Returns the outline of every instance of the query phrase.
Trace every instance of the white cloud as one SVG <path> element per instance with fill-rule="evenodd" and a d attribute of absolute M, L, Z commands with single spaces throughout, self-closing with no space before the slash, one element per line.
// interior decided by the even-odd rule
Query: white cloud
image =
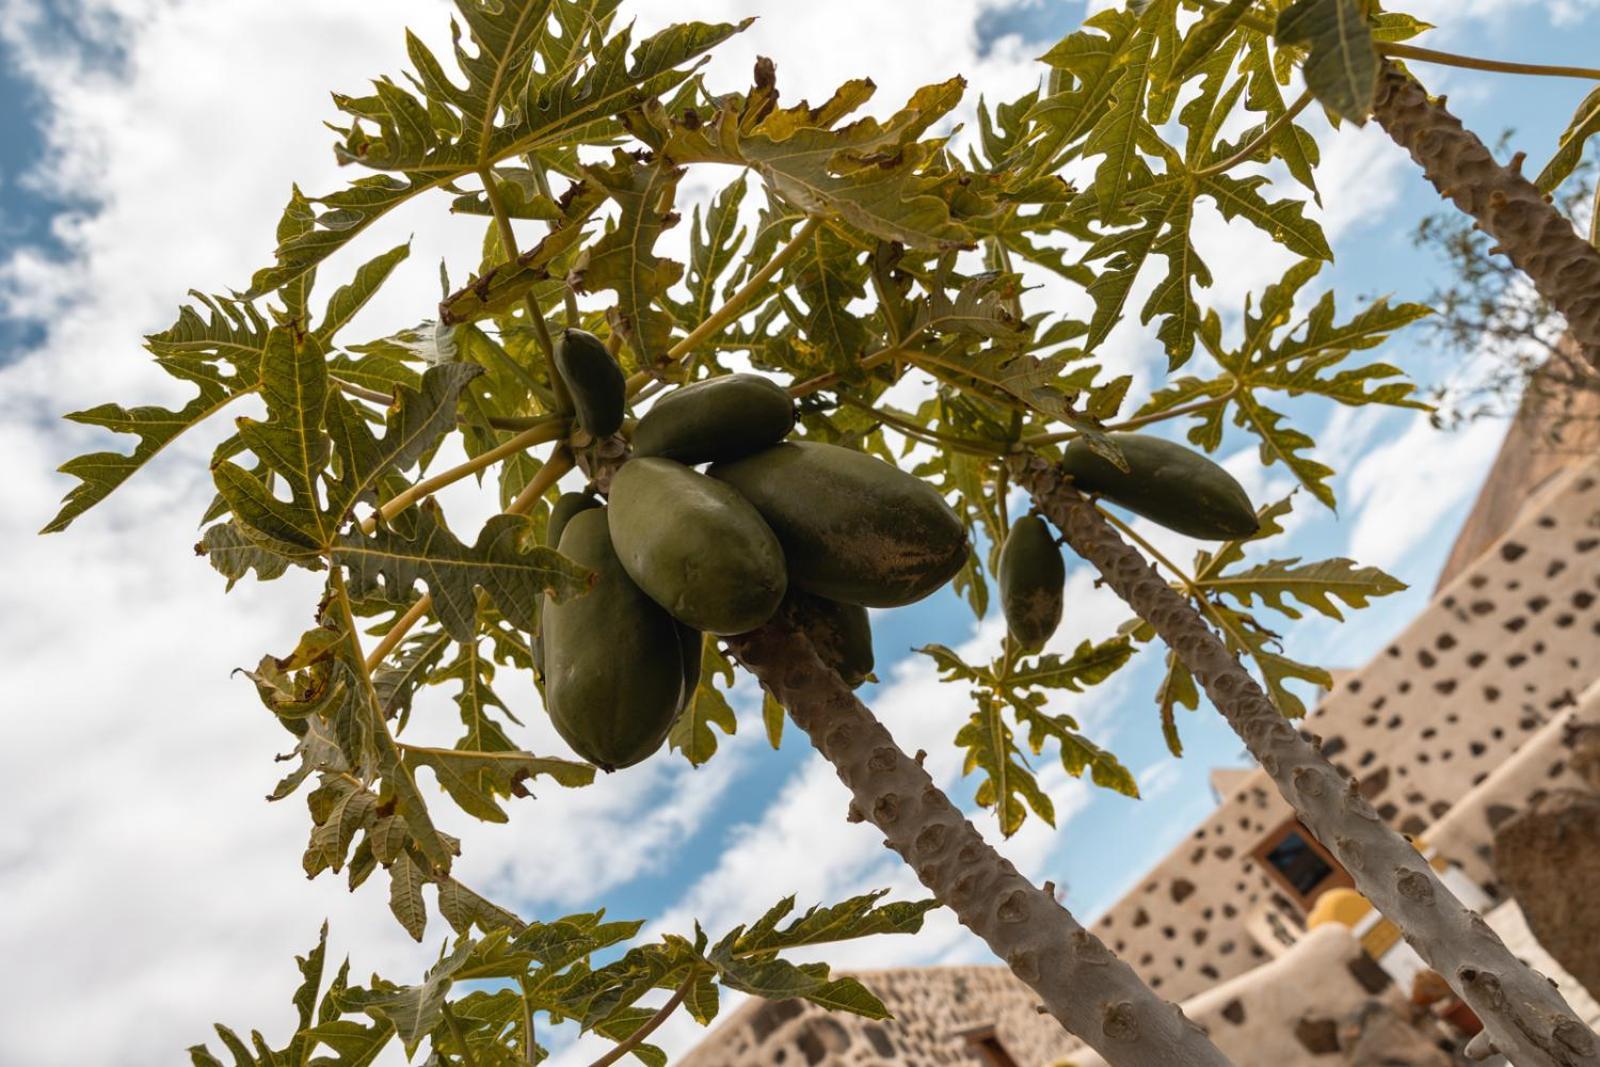
<path fill-rule="evenodd" d="M 1355 517 L 1349 540 L 1349 555 L 1362 563 L 1393 570 L 1422 539 L 1431 536 L 1454 537 L 1454 532 L 1437 528 L 1440 518 L 1476 491 L 1505 431 L 1502 423 L 1491 420 L 1478 421 L 1454 434 L 1443 434 L 1431 428 L 1425 415 L 1417 414 L 1399 436 L 1366 452 L 1350 473 L 1347 496 Z"/>

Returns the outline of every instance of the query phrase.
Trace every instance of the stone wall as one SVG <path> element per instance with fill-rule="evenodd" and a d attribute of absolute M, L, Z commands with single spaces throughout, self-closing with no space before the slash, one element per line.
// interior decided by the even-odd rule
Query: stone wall
<path fill-rule="evenodd" d="M 852 1067 L 978 1065 L 990 1063 L 976 1043 L 988 1037 L 1019 1067 L 1048 1067 L 1060 1063 L 1074 1044 L 1053 1018 L 1037 1012 L 1038 999 L 1003 966 L 962 966 L 917 968 L 855 973 L 893 1012 L 893 1022 L 877 1022 L 824 1010 L 801 1000 L 747 1002 L 715 1027 L 708 1037 L 680 1061 L 683 1067 Z"/>

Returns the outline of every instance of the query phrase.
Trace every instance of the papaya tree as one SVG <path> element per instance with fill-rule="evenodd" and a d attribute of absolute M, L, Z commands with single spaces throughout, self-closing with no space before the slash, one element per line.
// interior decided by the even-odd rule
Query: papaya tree
<path fill-rule="evenodd" d="M 709 85 L 703 57 L 748 24 L 681 23 L 636 41 L 611 0 L 456 0 L 453 55 L 442 58 L 408 34 L 409 70 L 335 101 L 336 156 L 359 176 L 316 197 L 294 190 L 278 224 L 276 253 L 242 291 L 197 296 L 146 348 L 196 395 L 179 410 L 109 404 L 68 417 L 137 438 L 132 451 L 84 455 L 62 469 L 79 480 L 46 530 L 63 530 L 190 427 L 250 396 L 262 407 L 217 448 L 200 550 L 229 583 L 304 568 L 326 576 L 313 627 L 246 672 L 294 750 L 274 800 L 303 793 L 311 819 L 305 871 L 345 874 L 353 891 L 382 871 L 394 917 L 420 941 L 431 897 L 455 938 L 413 984 L 325 975 L 325 940 L 299 960 L 298 1027 L 284 1045 L 217 1027 L 236 1064 L 367 1063 L 393 1042 L 438 1064 L 538 1063 L 540 1023 L 572 1021 L 616 1044 L 598 1063 L 665 1060 L 648 1038 L 677 1009 L 708 1023 L 724 988 L 882 1016 L 870 989 L 785 952 L 878 933 L 913 933 L 931 908 L 946 907 L 997 954 L 1061 1024 L 1115 1064 L 1226 1064 L 1215 1046 L 1054 899 L 1019 874 L 854 693 L 872 669 L 868 608 L 909 604 L 951 582 L 980 616 L 996 598 L 1011 634 L 990 664 L 932 644 L 924 650 L 974 711 L 954 740 L 1003 836 L 1054 811 L 1029 762 L 1044 752 L 1103 787 L 1135 793 L 1133 776 L 1050 698 L 1096 685 L 1161 641 L 1167 670 L 1154 700 L 1171 749 L 1180 752 L 1176 710 L 1210 698 L 1324 846 L 1486 1023 L 1486 1040 L 1521 1065 L 1600 1064 L 1595 1038 L 1549 984 L 1515 958 L 1292 724 L 1305 710 L 1295 684 L 1329 685 L 1327 670 L 1285 656 L 1273 628 L 1308 608 L 1335 619 L 1403 586 L 1350 560 L 1257 560 L 1292 508 L 1333 506 L 1332 474 L 1282 398 L 1422 409 L 1411 382 L 1368 352 L 1429 309 L 1380 299 L 1353 311 L 1309 289 L 1334 253 L 1304 202 L 1319 193 L 1317 123 L 1377 121 L 1528 276 L 1590 362 L 1600 360 L 1600 252 L 1546 196 L 1573 172 L 1599 122 L 1592 93 L 1536 180 L 1502 164 L 1400 65 L 1433 63 L 1600 80 L 1600 72 L 1457 57 L 1407 43 L 1430 27 L 1362 0 L 1147 0 L 1097 13 L 1046 53 L 1036 89 L 978 112 L 971 136 L 948 121 L 969 89 L 960 77 L 922 88 L 887 118 L 860 117 L 873 83 L 851 80 L 820 104 L 782 102 L 775 63 L 761 59 L 748 86 Z M 707 762 L 737 723 L 724 693 L 739 667 L 760 681 L 773 743 L 792 720 L 851 791 L 848 819 L 873 823 L 933 897 L 892 903 L 874 893 L 797 913 L 791 898 L 735 928 L 640 939 L 641 925 L 590 913 L 529 920 L 456 879 L 454 821 L 504 822 L 531 780 L 597 789 L 645 758 Z M 353 339 L 346 328 L 407 257 L 407 246 L 376 251 L 324 299 L 313 287 L 327 260 L 384 216 L 434 208 L 484 229 L 472 276 L 398 334 Z M 1298 260 L 1225 330 L 1195 219 L 1200 202 L 1276 241 Z M 1047 647 L 1063 611 L 1066 546 L 1131 609 L 1126 626 L 1063 653 Z M 1231 425 L 1304 492 L 1257 502 L 1212 458 Z M 1168 378 L 1145 396 L 1113 368 L 1104 342 L 1131 315 L 1168 356 Z M 495 686 L 536 685 L 568 756 L 527 752 Z M 413 697 L 437 685 L 453 692 L 463 728 L 449 749 L 411 740 Z M 435 493 L 473 478 L 501 510 L 472 534 L 455 531 Z M 734 176 L 689 214 L 686 262 L 673 259 L 668 231 L 686 224 L 678 192 L 690 167 Z M 1125 510 L 1206 544 L 1186 569 L 1138 533 Z M 1033 306 L 1040 277 L 1084 293 L 1086 316 Z"/>

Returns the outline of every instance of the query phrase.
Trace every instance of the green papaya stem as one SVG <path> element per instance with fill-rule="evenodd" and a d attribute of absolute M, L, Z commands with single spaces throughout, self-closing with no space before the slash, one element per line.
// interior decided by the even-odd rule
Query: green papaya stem
<path fill-rule="evenodd" d="M 534 446 L 557 440 L 565 434 L 568 420 L 564 417 L 551 417 L 517 434 L 500 445 L 445 471 L 416 483 L 393 497 L 362 523 L 363 529 L 369 533 L 375 528 L 380 518 L 386 520 L 403 511 L 421 498 Z"/>
<path fill-rule="evenodd" d="M 448 999 L 441 1002 L 441 1011 L 453 1038 L 461 1049 L 463 1067 L 477 1067 L 477 1063 L 468 1046 L 466 1039 Z"/>
<path fill-rule="evenodd" d="M 528 1067 L 537 1067 L 534 1019 L 534 1013 L 531 1006 L 526 978 L 519 978 L 519 987 L 522 994 L 521 1001 L 522 1026 L 521 1041 L 524 1060 Z"/>
<path fill-rule="evenodd" d="M 739 317 L 750 303 L 782 268 L 797 255 L 821 223 L 820 217 L 809 215 L 787 242 L 726 301 L 687 335 L 669 348 L 666 354 L 668 361 L 678 361 Z M 627 391 L 631 398 L 650 381 L 653 376 L 641 371 L 628 378 Z"/>
<path fill-rule="evenodd" d="M 1014 460 L 1014 475 L 1079 556 L 1095 566 L 1105 583 L 1148 623 L 1200 685 L 1310 831 L 1352 875 L 1356 889 L 1397 926 L 1430 967 L 1447 980 L 1484 1023 L 1498 1049 L 1520 1067 L 1593 1067 L 1600 1064 L 1600 1042 L 1548 982 L 1513 955 L 1483 919 L 1458 901 L 1411 842 L 1385 823 L 1350 780 L 1289 722 L 1201 614 L 1131 546 L 1055 464 L 1035 454 L 1019 454 Z"/>
<path fill-rule="evenodd" d="M 1378 43 L 1379 54 L 1462 68 L 1494 72 L 1538 76 L 1570 78 L 1600 81 L 1600 68 L 1515 62 L 1470 56 L 1395 42 Z"/>
<path fill-rule="evenodd" d="M 379 642 L 367 656 L 366 660 L 368 671 L 375 670 L 385 661 L 387 657 L 430 610 L 432 602 L 430 594 L 424 593 L 395 622 L 381 638 Z"/>
<path fill-rule="evenodd" d="M 1225 159 L 1196 171 L 1194 177 L 1198 179 L 1222 173 L 1251 160 L 1262 148 L 1267 148 L 1279 132 L 1296 118 L 1315 98 L 1307 89 L 1281 114 L 1269 123 L 1257 137 L 1232 155 Z"/>
<path fill-rule="evenodd" d="M 569 392 L 555 365 L 555 346 L 542 312 L 531 292 L 524 298 L 524 305 L 543 355 L 550 387 L 558 414 L 572 411 L 572 404 Z M 514 261 L 519 254 L 515 233 L 504 200 L 501 196 L 490 165 L 485 164 L 478 172 L 496 223 L 503 256 L 507 262 Z"/>
<path fill-rule="evenodd" d="M 591 1063 L 589 1067 L 609 1067 L 637 1047 L 669 1018 L 683 1002 L 699 977 L 700 967 L 696 965 L 690 967 L 688 975 L 677 988 L 667 1002 L 626 1039 Z"/>
<path fill-rule="evenodd" d="M 394 395 L 365 387 L 330 374 L 329 381 L 343 392 L 354 397 L 383 405 L 387 407 L 393 405 L 395 401 Z"/>
<path fill-rule="evenodd" d="M 872 415 L 902 433 L 919 439 L 931 444 L 943 444 L 960 451 L 975 455 L 996 458 L 1004 454 L 1004 450 L 994 444 L 947 433 L 922 426 L 901 412 L 882 406 L 876 406 L 844 393 L 839 393 L 840 402 Z"/>
<path fill-rule="evenodd" d="M 570 450 L 564 447 L 557 450 L 506 508 L 504 513 L 515 515 L 525 514 L 541 496 L 573 468 L 574 460 Z M 366 660 L 369 671 L 375 670 L 429 611 L 432 604 L 431 594 L 424 593 L 390 629 L 385 633 Z"/>
<path fill-rule="evenodd" d="M 1228 392 L 1220 396 L 1206 398 L 1159 412 L 1133 417 L 1116 423 L 1108 424 L 1105 429 L 1111 432 L 1128 431 L 1164 421 L 1202 412 L 1230 401 L 1240 391 L 1237 382 Z M 1067 430 L 1024 436 L 1020 443 L 1030 448 L 1065 442 L 1081 436 L 1081 431 Z"/>
<path fill-rule="evenodd" d="M 530 152 L 523 155 L 535 183 L 541 195 L 553 202 L 556 200 L 548 180 L 546 169 L 535 153 Z M 569 282 L 563 285 L 562 293 L 566 317 L 566 327 L 577 328 L 581 325 L 581 313 L 577 303 L 575 290 Z"/>
<path fill-rule="evenodd" d="M 727 639 L 731 652 L 782 706 L 851 792 L 850 818 L 871 822 L 929 890 L 1040 998 L 1044 1011 L 1099 1052 L 1111 1067 L 1226 1067 L 1230 1062 L 1198 1027 L 1156 993 L 1051 894 L 1022 876 L 985 838 L 931 778 L 918 757 L 910 757 L 858 696 L 818 658 L 809 640 L 781 613 L 758 630 Z"/>

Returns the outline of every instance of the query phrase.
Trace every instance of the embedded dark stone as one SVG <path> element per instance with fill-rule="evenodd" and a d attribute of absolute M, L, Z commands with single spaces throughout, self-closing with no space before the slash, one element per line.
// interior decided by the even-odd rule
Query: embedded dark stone
<path fill-rule="evenodd" d="M 1335 1054 L 1340 1051 L 1337 1022 L 1333 1019 L 1305 1017 L 1298 1021 L 1295 1028 L 1295 1035 L 1300 1044 L 1313 1056 Z"/>

